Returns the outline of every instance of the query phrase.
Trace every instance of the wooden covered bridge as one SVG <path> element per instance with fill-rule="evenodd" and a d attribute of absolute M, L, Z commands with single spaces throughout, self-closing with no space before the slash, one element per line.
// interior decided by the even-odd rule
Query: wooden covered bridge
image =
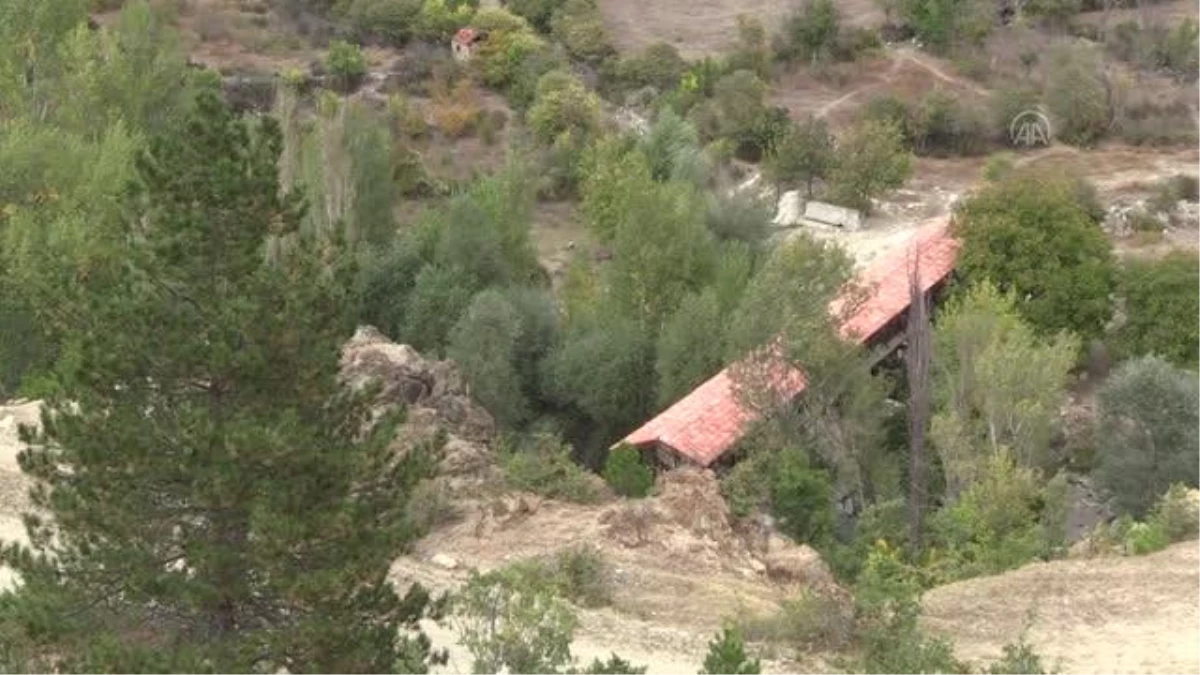
<path fill-rule="evenodd" d="M 904 340 L 906 312 L 910 303 L 910 272 L 916 262 L 922 291 L 931 295 L 943 287 L 954 271 L 959 243 L 949 235 L 949 219 L 941 218 L 919 228 L 905 245 L 894 249 L 872 262 L 857 275 L 857 282 L 869 292 L 867 296 L 840 327 L 843 337 L 876 351 L 880 358 L 893 352 Z M 758 412 L 745 406 L 736 394 L 732 372 L 736 364 L 722 370 L 620 441 L 653 453 L 658 465 L 673 466 L 683 463 L 710 467 L 731 450 L 759 416 Z M 778 380 L 783 394 L 793 400 L 802 394 L 806 386 L 802 372 L 793 370 Z"/>

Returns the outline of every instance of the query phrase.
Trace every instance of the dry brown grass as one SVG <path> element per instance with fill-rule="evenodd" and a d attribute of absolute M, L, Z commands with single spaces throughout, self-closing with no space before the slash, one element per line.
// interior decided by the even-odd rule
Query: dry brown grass
<path fill-rule="evenodd" d="M 453 139 L 464 137 L 473 132 L 481 112 L 480 98 L 473 82 L 468 78 L 459 78 L 452 86 L 444 79 L 435 80 L 432 90 L 432 106 L 431 115 L 435 126 L 446 136 Z"/>
<path fill-rule="evenodd" d="M 925 622 L 930 628 L 953 639 L 960 657 L 976 660 L 990 660 L 1000 656 L 1002 645 L 1017 638 L 1031 610 L 1035 615 L 1028 639 L 1049 662 L 1061 661 L 1062 672 L 1179 673 L 1200 672 L 1200 611 L 1200 551 L 1196 541 L 1181 543 L 1147 556 L 1058 561 L 1034 564 L 1001 575 L 964 581 L 932 590 L 925 598 Z"/>

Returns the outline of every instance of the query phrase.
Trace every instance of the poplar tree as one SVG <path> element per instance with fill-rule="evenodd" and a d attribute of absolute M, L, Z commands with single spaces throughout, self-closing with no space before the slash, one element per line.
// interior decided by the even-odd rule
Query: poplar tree
<path fill-rule="evenodd" d="M 303 211 L 294 193 L 281 197 L 276 170 L 281 135 L 273 121 L 255 123 L 233 116 L 212 84 L 201 89 L 180 134 L 156 138 L 142 160 L 123 239 L 123 269 L 108 293 L 90 295 L 71 329 L 80 347 L 75 372 L 44 405 L 42 430 L 22 429 L 21 467 L 34 481 L 27 545 L 6 544 L 2 560 L 20 573 L 20 587 L 0 597 L 0 630 L 22 649 L 9 649 L 10 668 L 59 671 L 309 672 L 426 672 L 431 648 L 415 622 L 432 611 L 427 594 L 417 586 L 401 599 L 387 580 L 388 566 L 413 536 L 403 517 L 412 487 L 430 469 L 431 447 L 397 457 L 391 451 L 396 418 L 372 416 L 369 391 L 349 392 L 338 381 L 338 346 L 352 328 L 352 304 L 332 247 L 301 243 L 280 260 L 264 261 L 267 236 L 295 230 Z"/>

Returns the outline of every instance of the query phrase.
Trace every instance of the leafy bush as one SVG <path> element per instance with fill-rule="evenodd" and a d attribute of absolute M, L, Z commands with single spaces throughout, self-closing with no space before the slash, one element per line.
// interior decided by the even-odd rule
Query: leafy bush
<path fill-rule="evenodd" d="M 773 458 L 769 452 L 753 452 L 736 463 L 720 482 L 722 494 L 734 516 L 740 518 L 748 516 L 760 509 L 767 509 L 770 505 L 770 487 L 768 482 L 762 478 L 770 475 Z"/>
<path fill-rule="evenodd" d="M 529 126 L 539 140 L 547 144 L 553 143 L 562 133 L 570 132 L 584 142 L 597 132 L 600 126 L 599 99 L 576 77 L 566 70 L 556 70 L 545 74 L 538 81 L 536 98 L 527 115 Z"/>
<path fill-rule="evenodd" d="M 1117 283 L 1111 243 L 1095 222 L 1091 207 L 1080 199 L 1086 194 L 1080 183 L 1057 174 L 1020 172 L 1003 181 L 988 185 L 962 204 L 954 225 L 963 241 L 959 269 L 967 279 L 988 280 L 1024 299 L 1016 306 L 1024 318 L 1044 336 L 1068 329 L 1086 339 L 1099 336 L 1112 315 L 1111 295 Z"/>
<path fill-rule="evenodd" d="M 752 71 L 739 70 L 722 77 L 713 84 L 713 99 L 697 107 L 692 111 L 691 118 L 703 138 L 728 138 L 734 145 L 738 156 L 748 160 L 755 161 L 781 138 L 788 128 L 788 117 L 785 109 L 768 107 L 765 102 L 766 86 Z"/>
<path fill-rule="evenodd" d="M 656 42 L 644 48 L 635 55 L 623 57 L 615 63 L 613 76 L 621 89 L 629 90 L 645 87 L 653 87 L 660 92 L 668 91 L 677 85 L 688 66 L 674 46 L 665 42 Z"/>
<path fill-rule="evenodd" d="M 613 653 L 607 661 L 602 661 L 598 658 L 594 659 L 592 663 L 585 668 L 568 671 L 580 675 L 643 675 L 648 670 L 647 666 L 635 666 Z"/>
<path fill-rule="evenodd" d="M 988 144 L 989 136 L 988 125 L 982 111 L 949 95 L 941 90 L 935 90 L 925 97 L 915 111 L 912 119 L 914 147 L 917 153 L 938 156 L 953 155 L 971 156 L 983 152 Z"/>
<path fill-rule="evenodd" d="M 1057 139 L 1076 145 L 1091 145 L 1107 132 L 1110 122 L 1110 111 L 1108 99 L 1108 88 L 1099 58 L 1094 50 L 1081 46 L 1061 47 L 1052 53 L 1049 79 L 1046 86 L 1045 99 L 1048 110 L 1054 122 L 1053 133 Z"/>
<path fill-rule="evenodd" d="M 1128 260 L 1119 272 L 1118 290 L 1124 301 L 1125 321 L 1115 329 L 1115 344 L 1125 356 L 1155 354 L 1181 366 L 1194 368 L 1197 363 L 1197 346 L 1200 342 L 1200 331 L 1196 321 L 1197 309 L 1200 305 L 1200 263 L 1195 256 L 1182 252 L 1175 252 L 1156 260 Z M 1158 220 L 1151 217 L 1157 230 L 1163 227 Z"/>
<path fill-rule="evenodd" d="M 366 73 L 366 61 L 360 46 L 336 39 L 330 44 L 326 58 L 326 68 L 339 81 L 340 87 L 351 88 L 357 84 Z"/>
<path fill-rule="evenodd" d="M 522 446 L 505 452 L 502 461 L 507 482 L 515 489 L 525 490 L 548 497 L 581 503 L 592 503 L 602 500 L 604 495 L 590 475 L 571 458 L 569 446 L 553 435 L 534 433 Z"/>
<path fill-rule="evenodd" d="M 1131 525 L 1125 535 L 1124 543 L 1125 551 L 1131 555 L 1143 555 L 1161 550 L 1170 544 L 1170 539 L 1160 524 L 1152 522 L 1136 522 Z"/>
<path fill-rule="evenodd" d="M 737 18 L 737 40 L 733 49 L 727 58 L 730 69 L 734 71 L 744 69 L 752 71 L 767 80 L 770 76 L 771 53 L 767 38 L 767 32 L 761 21 L 756 17 L 746 14 L 740 14 Z"/>
<path fill-rule="evenodd" d="M 701 675 L 756 675 L 762 671 L 759 659 L 750 659 L 746 652 L 742 636 L 736 628 L 727 627 L 709 643 L 709 650 L 704 660 Z"/>
<path fill-rule="evenodd" d="M 682 180 L 701 186 L 709 176 L 709 169 L 699 145 L 697 130 L 693 125 L 668 108 L 661 111 L 647 133 L 640 138 L 638 144 L 647 161 L 652 177 L 657 181 Z"/>
<path fill-rule="evenodd" d="M 814 185 L 817 180 L 826 178 L 835 162 L 834 139 L 823 120 L 810 116 L 806 120 L 792 124 L 779 142 L 772 147 L 765 164 L 766 175 L 778 186 L 788 187 L 805 186 L 807 196 L 812 198 Z"/>
<path fill-rule="evenodd" d="M 426 533 L 440 525 L 458 520 L 460 514 L 445 483 L 435 479 L 423 479 L 414 487 L 406 513 L 406 519 L 417 533 Z"/>
<path fill-rule="evenodd" d="M 1042 658 L 1026 640 L 1026 636 L 1022 634 L 1016 643 L 1008 643 L 1003 646 L 1003 655 L 1001 659 L 989 665 L 986 671 L 989 675 L 1045 675 L 1049 672 L 1043 663 Z"/>
<path fill-rule="evenodd" d="M 552 35 L 562 43 L 573 57 L 591 63 L 599 63 L 617 52 L 609 40 L 608 32 L 595 0 L 568 0 L 555 12 L 551 22 Z"/>
<path fill-rule="evenodd" d="M 1152 194 L 1146 205 L 1154 212 L 1169 213 L 1174 210 L 1177 202 L 1182 201 L 1195 202 L 1200 201 L 1200 181 L 1197 177 L 1183 174 L 1177 174 L 1161 179 L 1155 183 Z"/>
<path fill-rule="evenodd" d="M 914 113 L 908 104 L 894 96 L 888 95 L 872 97 L 863 108 L 861 114 L 861 120 L 889 124 L 899 130 L 906 146 L 912 146 L 914 136 Z"/>
<path fill-rule="evenodd" d="M 833 533 L 834 517 L 831 479 L 827 472 L 811 467 L 806 454 L 797 450 L 785 450 L 779 454 L 773 470 L 770 492 L 772 512 L 778 520 L 778 529 L 798 542 L 816 544 L 826 541 Z"/>
<path fill-rule="evenodd" d="M 840 14 L 833 0 L 806 0 L 791 14 L 785 18 L 781 32 L 776 39 L 775 48 L 777 58 L 783 61 L 805 61 L 812 65 L 834 59 L 840 28 Z"/>
<path fill-rule="evenodd" d="M 511 12 L 526 19 L 535 29 L 542 33 L 548 33 L 551 28 L 551 20 L 554 13 L 565 4 L 566 0 L 509 0 L 506 4 L 507 9 Z"/>
<path fill-rule="evenodd" d="M 491 88 L 502 89 L 516 86 L 526 79 L 526 61 L 546 49 L 546 42 L 536 35 L 524 20 L 502 9 L 490 8 L 477 12 L 474 21 L 475 28 L 488 31 L 488 39 L 479 46 L 472 60 L 472 66 L 480 73 L 483 83 Z M 528 97 L 531 101 L 534 87 L 530 82 Z M 540 77 L 540 72 L 534 77 Z"/>
<path fill-rule="evenodd" d="M 625 497 L 642 498 L 647 496 L 654 484 L 654 475 L 652 470 L 644 463 L 640 451 L 634 447 L 623 444 L 611 450 L 604 466 L 603 475 L 605 480 L 617 494 Z"/>
<path fill-rule="evenodd" d="M 598 549 L 588 544 L 562 550 L 553 557 L 525 560 L 510 564 L 493 573 L 517 590 L 534 593 L 545 592 L 567 600 L 581 607 L 599 607 L 611 604 L 613 584 L 611 566 L 602 556 Z"/>
<path fill-rule="evenodd" d="M 416 24 L 422 7 L 422 0 L 353 0 L 347 12 L 347 17 L 361 38 L 380 40 L 395 47 L 401 45 L 409 40 Z"/>
<path fill-rule="evenodd" d="M 474 672 L 547 673 L 561 672 L 571 661 L 570 645 L 578 620 L 569 606 L 559 600 L 550 592 L 517 585 L 500 573 L 481 575 L 473 572 L 470 581 L 451 599 L 455 615 L 454 622 L 461 643 L 472 655 Z"/>
<path fill-rule="evenodd" d="M 889 190 L 899 187 L 911 173 L 911 155 L 905 147 L 901 131 L 891 124 L 868 121 L 863 121 L 854 126 L 839 143 L 837 149 L 837 160 L 829 178 L 829 198 L 836 203 L 866 211 L 870 209 L 872 199 Z"/>
<path fill-rule="evenodd" d="M 998 182 L 1003 180 L 1011 174 L 1014 168 L 1014 159 L 1011 153 L 1001 152 L 993 155 L 989 157 L 983 171 L 984 179 L 990 182 Z"/>
<path fill-rule="evenodd" d="M 1177 483 L 1171 486 L 1161 498 L 1150 515 L 1149 522 L 1160 528 L 1171 542 L 1193 539 L 1200 536 L 1200 505 L 1193 499 L 1187 486 Z"/>
<path fill-rule="evenodd" d="M 955 503 L 935 513 L 929 520 L 933 543 L 936 548 L 931 566 L 941 582 L 947 582 L 1012 569 L 1047 554 L 1051 546 L 1042 518 L 1047 494 L 1033 470 L 1019 468 L 1006 453 L 992 459 L 980 480 L 965 491 Z"/>
<path fill-rule="evenodd" d="M 1198 481 L 1197 466 L 1200 462 L 1200 422 L 1197 410 L 1200 405 L 1200 387 L 1193 372 L 1175 368 L 1159 357 L 1149 356 L 1124 363 L 1116 370 L 1098 393 L 1097 426 L 1097 466 L 1095 475 L 1113 496 L 1114 504 L 1120 512 L 1140 517 L 1151 509 L 1156 499 L 1175 483 L 1195 487 Z"/>
<path fill-rule="evenodd" d="M 442 42 L 449 39 L 455 32 L 471 23 L 476 3 L 457 0 L 424 0 L 417 18 L 416 32 L 424 39 L 438 42 Z"/>

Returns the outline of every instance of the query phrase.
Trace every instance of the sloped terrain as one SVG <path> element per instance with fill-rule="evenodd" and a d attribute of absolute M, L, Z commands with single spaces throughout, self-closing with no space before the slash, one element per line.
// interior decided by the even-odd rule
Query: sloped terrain
<path fill-rule="evenodd" d="M 993 659 L 1000 656 L 1002 645 L 1020 632 L 1033 612 L 1028 639 L 1051 664 L 1058 662 L 1063 673 L 1200 673 L 1200 546 L 1193 541 L 1176 544 L 1162 551 L 1147 556 L 1056 561 L 1032 564 L 1005 574 L 969 580 L 934 589 L 925 598 L 926 626 L 953 639 L 960 657 L 971 659 Z"/>

